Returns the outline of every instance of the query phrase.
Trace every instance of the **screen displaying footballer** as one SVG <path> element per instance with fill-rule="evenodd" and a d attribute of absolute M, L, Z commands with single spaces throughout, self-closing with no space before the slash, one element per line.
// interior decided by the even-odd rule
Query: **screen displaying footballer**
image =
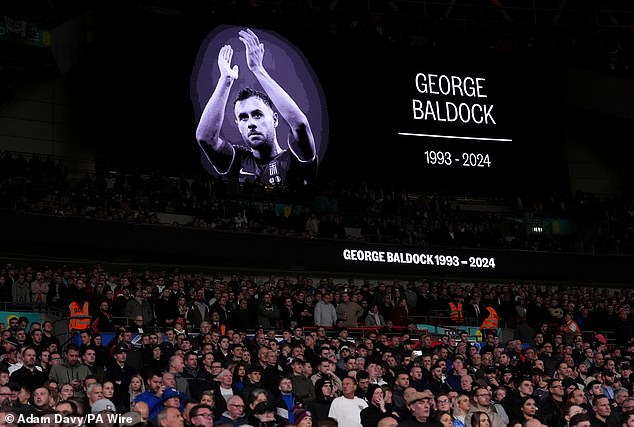
<path fill-rule="evenodd" d="M 546 68 L 529 60 L 487 53 L 486 49 L 470 51 L 463 48 L 418 48 L 365 41 L 338 36 L 301 40 L 302 50 L 277 33 L 263 29 L 222 26 L 213 30 L 201 43 L 191 78 L 191 96 L 197 123 L 195 135 L 204 169 L 216 176 L 271 185 L 331 178 L 408 186 L 417 190 L 444 190 L 485 193 L 544 184 L 554 187 L 566 179 L 561 164 L 563 157 L 559 149 L 555 107 L 549 100 L 553 85 Z M 533 172 L 537 166 L 543 173 L 536 177 Z"/>
<path fill-rule="evenodd" d="M 275 33 L 257 29 L 233 27 L 220 27 L 213 31 L 202 44 L 192 76 L 192 99 L 198 122 L 196 138 L 201 150 L 203 166 L 212 174 L 236 179 L 242 182 L 257 182 L 267 185 L 287 184 L 292 181 L 307 182 L 315 179 L 319 160 L 325 155 L 328 133 L 328 117 L 322 89 L 307 60 L 291 43 Z"/>

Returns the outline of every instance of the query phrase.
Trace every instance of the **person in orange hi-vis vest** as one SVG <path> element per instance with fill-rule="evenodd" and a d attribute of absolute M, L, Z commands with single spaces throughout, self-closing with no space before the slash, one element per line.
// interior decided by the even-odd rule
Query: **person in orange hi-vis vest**
<path fill-rule="evenodd" d="M 74 301 L 69 304 L 70 315 L 69 326 L 69 331 L 76 330 L 81 330 L 89 328 L 91 323 L 91 320 L 89 316 L 89 304 L 86 300 L 81 306 L 78 302 Z"/>
<path fill-rule="evenodd" d="M 461 300 L 459 299 L 456 303 L 452 301 L 449 302 L 450 314 L 450 316 L 452 323 L 457 324 L 461 324 L 464 322 L 463 309 Z"/>
<path fill-rule="evenodd" d="M 487 306 L 486 309 L 489 313 L 489 314 L 484 320 L 478 329 L 483 330 L 490 330 L 497 333 L 498 326 L 499 322 L 499 317 L 495 309 L 490 306 Z"/>

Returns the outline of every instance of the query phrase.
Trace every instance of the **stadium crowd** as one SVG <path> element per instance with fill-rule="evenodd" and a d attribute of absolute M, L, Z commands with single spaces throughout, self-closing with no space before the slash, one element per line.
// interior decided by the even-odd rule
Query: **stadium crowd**
<path fill-rule="evenodd" d="M 68 217 L 174 226 L 185 226 L 205 229 L 257 233 L 306 238 L 351 239 L 377 243 L 423 246 L 427 245 L 541 251 L 633 254 L 634 250 L 633 218 L 634 206 L 629 196 L 611 197 L 581 193 L 572 198 L 554 194 L 536 194 L 514 195 L 489 201 L 492 206 L 502 203 L 509 207 L 505 211 L 460 209 L 457 197 L 440 194 L 420 194 L 409 189 L 359 183 L 328 182 L 301 192 L 293 192 L 246 184 L 242 186 L 216 179 L 204 173 L 194 177 L 169 178 L 158 173 L 148 175 L 107 173 L 78 177 L 67 170 L 60 162 L 34 154 L 27 160 L 23 154 L 5 153 L 0 158 L 0 180 L 1 207 L 6 210 Z M 557 234 L 548 229 L 541 233 L 531 233 L 530 224 L 554 219 L 570 222 L 570 232 Z M 178 214 L 187 219 L 182 223 L 161 221 L 159 213 Z"/>
<path fill-rule="evenodd" d="M 75 333 L 75 340 L 64 344 L 54 335 L 52 322 L 38 323 L 14 316 L 3 325 L 0 370 L 0 415 L 68 416 L 123 414 L 119 425 L 284 426 L 503 426 L 628 426 L 634 424 L 632 374 L 634 324 L 631 318 L 632 295 L 629 289 L 552 288 L 528 284 L 451 283 L 429 281 L 387 282 L 279 277 L 224 276 L 160 271 L 105 272 L 99 265 L 89 268 L 15 266 L 8 263 L 0 274 L 3 297 L 17 304 L 40 302 L 70 310 L 69 329 Z M 445 334 L 419 329 L 424 319 L 434 325 L 448 325 Z M 512 328 L 512 339 L 503 340 L 500 327 Z M 607 331 L 613 331 L 614 341 L 606 339 Z M 105 426 L 107 420 L 96 420 L 91 423 Z"/>

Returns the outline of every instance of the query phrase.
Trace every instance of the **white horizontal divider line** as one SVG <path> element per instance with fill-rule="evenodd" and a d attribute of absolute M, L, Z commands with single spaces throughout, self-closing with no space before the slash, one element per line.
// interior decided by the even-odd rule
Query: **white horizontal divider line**
<path fill-rule="evenodd" d="M 476 137 L 466 136 L 446 135 L 432 134 L 416 133 L 398 132 L 398 135 L 407 136 L 423 137 L 436 138 L 450 139 L 473 140 L 487 141 L 502 142 L 512 142 L 512 139 L 498 138 L 492 138 Z"/>

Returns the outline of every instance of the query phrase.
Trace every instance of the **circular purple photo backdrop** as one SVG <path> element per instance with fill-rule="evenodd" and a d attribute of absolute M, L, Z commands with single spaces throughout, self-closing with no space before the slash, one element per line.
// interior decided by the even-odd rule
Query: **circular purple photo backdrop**
<path fill-rule="evenodd" d="M 253 31 L 264 45 L 265 51 L 263 65 L 272 77 L 293 99 L 308 118 L 315 142 L 318 159 L 323 159 L 327 147 L 328 137 L 328 117 L 325 97 L 320 84 L 312 68 L 302 52 L 290 42 L 274 32 L 252 28 Z M 190 94 L 197 122 L 199 121 L 203 110 L 212 94 L 220 75 L 217 60 L 220 49 L 227 44 L 233 48 L 232 65 L 239 65 L 239 75 L 233 86 L 225 111 L 225 118 L 222 129 L 222 139 L 239 144 L 245 145 L 235 123 L 233 99 L 241 89 L 248 87 L 262 91 L 262 88 L 246 65 L 246 52 L 244 44 L 238 39 L 238 32 L 245 28 L 233 26 L 220 26 L 213 30 L 202 43 L 193 69 L 190 85 Z M 289 133 L 288 125 L 284 120 L 280 120 L 277 131 L 281 148 L 288 149 L 287 137 Z"/>

